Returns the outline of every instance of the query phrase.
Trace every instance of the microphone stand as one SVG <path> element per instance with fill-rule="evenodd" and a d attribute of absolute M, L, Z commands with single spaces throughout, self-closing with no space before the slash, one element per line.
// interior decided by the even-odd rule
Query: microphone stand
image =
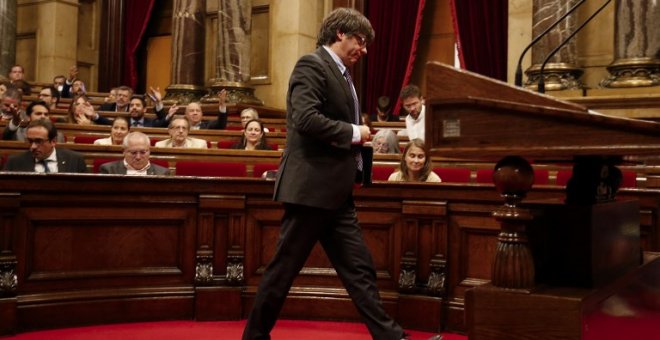
<path fill-rule="evenodd" d="M 554 49 L 549 53 L 542 64 L 539 74 L 538 93 L 545 93 L 544 69 L 551 57 L 569 41 L 587 24 L 605 8 L 612 0 L 608 0 L 591 15 L 575 30 Z"/>
<path fill-rule="evenodd" d="M 529 49 L 544 36 L 561 22 L 576 9 L 583 4 L 587 0 L 581 0 L 577 3 L 558 19 L 532 40 L 532 41 L 523 51 L 520 56 L 517 66 L 515 74 L 515 86 L 522 87 L 522 61 L 524 56 Z"/>

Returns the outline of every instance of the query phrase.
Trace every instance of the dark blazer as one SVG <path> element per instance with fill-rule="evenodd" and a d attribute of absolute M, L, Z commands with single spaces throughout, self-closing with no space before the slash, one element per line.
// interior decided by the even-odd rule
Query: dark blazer
<path fill-rule="evenodd" d="M 165 110 L 163 107 L 162 109 L 155 112 L 157 118 L 153 119 L 143 117 L 143 123 L 142 127 L 167 127 L 169 123 L 169 120 L 167 120 Z M 133 126 L 133 118 L 128 117 L 129 121 L 129 126 Z"/>
<path fill-rule="evenodd" d="M 122 160 L 106 163 L 101 165 L 100 169 L 100 173 L 105 174 L 127 174 L 127 169 L 124 165 L 124 161 Z M 169 169 L 152 163 L 147 171 L 147 175 L 170 175 Z"/>
<path fill-rule="evenodd" d="M 357 169 L 354 154 L 355 146 L 351 145 L 353 130 L 351 124 L 355 122 L 354 102 L 348 83 L 327 51 L 321 47 L 313 53 L 303 56 L 297 63 L 292 73 L 287 96 L 287 140 L 275 185 L 274 199 L 279 201 L 328 209 L 335 209 L 345 203 L 352 193 Z"/>
<path fill-rule="evenodd" d="M 117 104 L 113 102 L 113 103 L 102 103 L 99 109 L 101 111 L 116 111 L 117 105 Z M 127 105 L 127 110 L 122 112 L 130 112 L 128 111 L 128 107 Z"/>
<path fill-rule="evenodd" d="M 58 173 L 87 173 L 87 167 L 83 156 L 79 153 L 66 149 L 56 149 L 57 154 L 58 168 Z M 4 170 L 8 171 L 29 172 L 34 172 L 35 160 L 30 151 L 26 151 L 19 154 L 11 155 L 5 165 Z"/>
<path fill-rule="evenodd" d="M 200 122 L 200 128 L 203 129 L 225 129 L 227 124 L 227 113 L 218 111 L 217 119 L 209 121 L 210 120 L 204 120 Z"/>

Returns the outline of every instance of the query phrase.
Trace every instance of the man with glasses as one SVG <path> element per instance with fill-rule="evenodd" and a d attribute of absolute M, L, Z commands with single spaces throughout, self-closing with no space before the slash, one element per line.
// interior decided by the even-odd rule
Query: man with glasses
<path fill-rule="evenodd" d="M 100 169 L 101 174 L 118 174 L 138 176 L 153 175 L 169 175 L 169 169 L 150 163 L 150 140 L 148 136 L 141 132 L 130 132 L 124 139 L 123 145 L 124 147 L 124 159 L 118 161 L 102 164 Z"/>
<path fill-rule="evenodd" d="M 49 119 L 37 119 L 30 122 L 26 130 L 26 140 L 30 146 L 28 151 L 10 156 L 4 168 L 5 171 L 48 173 L 84 173 L 88 171 L 83 156 L 77 152 L 66 149 L 56 149 L 58 131 Z"/>
<path fill-rule="evenodd" d="M 53 85 L 42 88 L 38 95 L 39 99 L 44 102 L 48 105 L 49 109 L 56 109 L 60 99 L 60 93 Z"/>
<path fill-rule="evenodd" d="M 131 98 L 133 97 L 133 89 L 127 86 L 121 86 L 116 89 L 116 95 L 115 102 L 101 104 L 100 111 L 123 112 L 129 112 L 130 110 L 129 106 Z"/>
<path fill-rule="evenodd" d="M 405 119 L 406 129 L 404 130 L 399 130 L 398 135 L 401 136 L 408 136 L 408 140 L 420 139 L 423 141 L 425 138 L 425 113 L 424 98 L 422 97 L 420 89 L 415 85 L 408 85 L 403 88 L 400 94 L 400 98 L 403 108 L 408 114 Z"/>

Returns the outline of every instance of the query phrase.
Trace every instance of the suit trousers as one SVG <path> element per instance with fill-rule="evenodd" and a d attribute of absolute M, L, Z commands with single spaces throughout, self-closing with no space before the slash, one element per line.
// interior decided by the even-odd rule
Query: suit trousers
<path fill-rule="evenodd" d="M 243 336 L 243 340 L 271 339 L 269 333 L 274 326 L 292 283 L 302 268 L 315 244 L 319 241 L 370 332 L 373 339 L 384 340 L 403 338 L 403 329 L 384 311 L 376 285 L 376 275 L 371 256 L 365 244 L 359 227 L 352 198 L 337 210 L 329 210 L 300 205 L 285 203 L 280 234 L 275 254 L 265 271 L 259 285 L 253 308 L 249 316 Z"/>

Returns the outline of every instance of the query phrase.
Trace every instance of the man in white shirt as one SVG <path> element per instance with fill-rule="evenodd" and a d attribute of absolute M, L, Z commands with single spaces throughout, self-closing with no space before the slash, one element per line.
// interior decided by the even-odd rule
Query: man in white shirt
<path fill-rule="evenodd" d="M 398 132 L 398 136 L 407 136 L 411 140 L 418 139 L 425 140 L 425 110 L 424 99 L 421 95 L 420 89 L 415 85 L 408 85 L 403 88 L 400 94 L 403 109 L 408 113 L 405 119 L 406 129 Z"/>
<path fill-rule="evenodd" d="M 130 132 L 124 139 L 124 159 L 117 161 L 103 164 L 100 168 L 101 174 L 118 174 L 138 176 L 151 175 L 169 175 L 169 169 L 157 165 L 150 162 L 150 140 L 148 136 L 141 132 Z"/>

